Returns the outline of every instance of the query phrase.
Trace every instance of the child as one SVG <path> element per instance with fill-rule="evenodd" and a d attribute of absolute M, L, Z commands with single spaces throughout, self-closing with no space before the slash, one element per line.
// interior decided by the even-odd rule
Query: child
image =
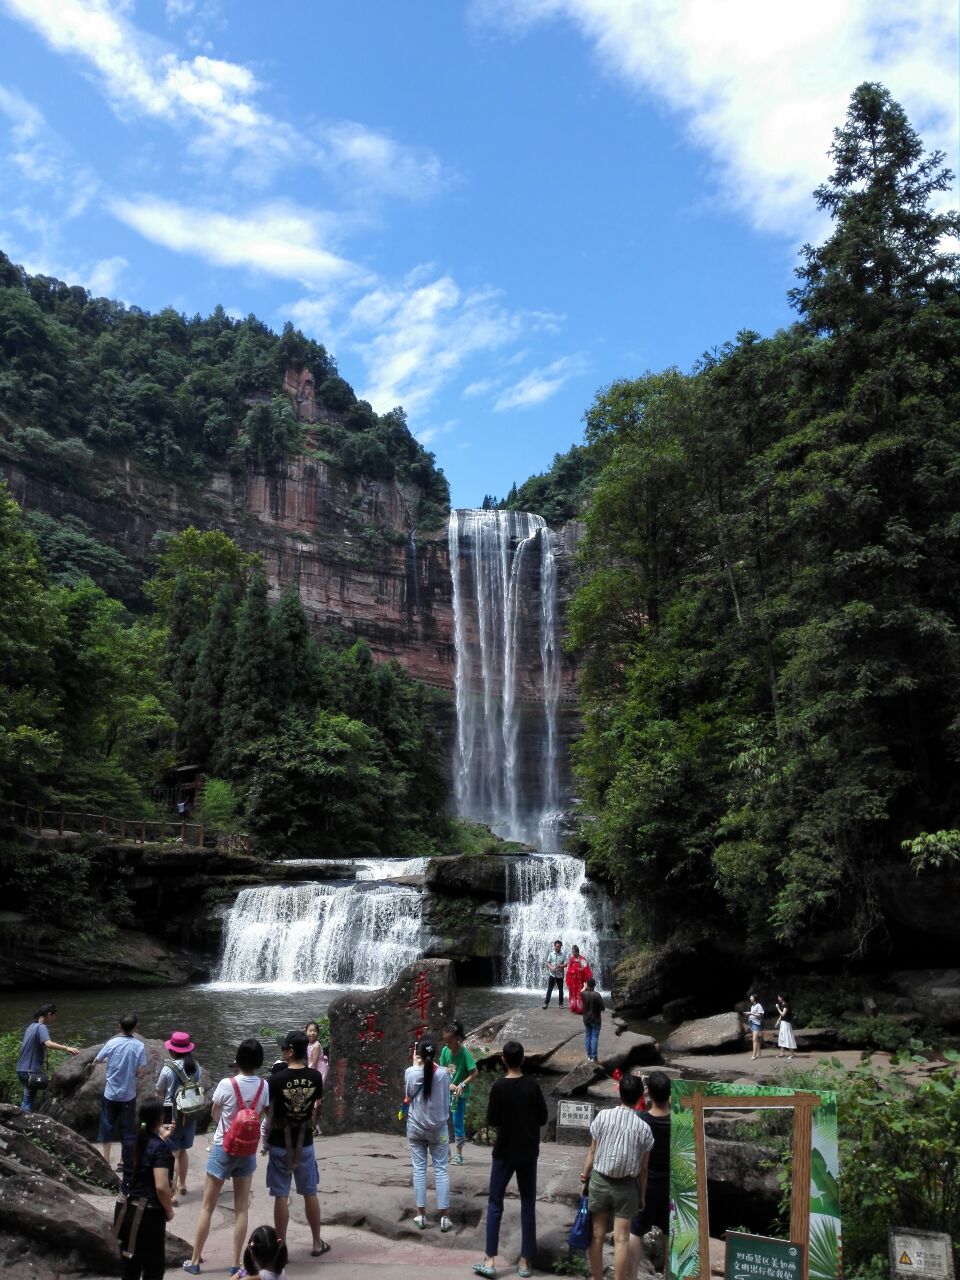
<path fill-rule="evenodd" d="M 761 1055 L 762 1037 L 762 1021 L 765 1011 L 756 993 L 751 993 L 749 997 L 751 1007 L 749 1011 L 748 1022 L 752 1037 L 752 1059 L 759 1059 Z"/>
<path fill-rule="evenodd" d="M 586 988 L 580 998 L 584 1028 L 585 1049 L 588 1061 L 597 1062 L 600 1031 L 605 1004 L 602 997 L 595 989 L 595 981 L 592 977 L 586 980 Z"/>
<path fill-rule="evenodd" d="M 452 1077 L 451 1100 L 451 1113 L 457 1152 L 451 1163 L 463 1166 L 463 1150 L 465 1139 L 465 1113 L 470 1084 L 478 1075 L 475 1061 L 464 1043 L 464 1027 L 458 1019 L 448 1024 L 443 1034 L 444 1045 L 438 1060 L 438 1065 L 447 1069 Z"/>
<path fill-rule="evenodd" d="M 243 1265 L 247 1276 L 259 1276 L 263 1280 L 286 1280 L 285 1270 L 288 1254 L 286 1244 L 280 1239 L 272 1226 L 265 1225 L 257 1228 L 252 1234 L 243 1255 Z"/>

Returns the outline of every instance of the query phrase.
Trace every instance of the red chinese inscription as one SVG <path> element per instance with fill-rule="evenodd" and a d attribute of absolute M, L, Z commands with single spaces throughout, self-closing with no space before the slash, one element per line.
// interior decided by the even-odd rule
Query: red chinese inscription
<path fill-rule="evenodd" d="M 378 1093 L 387 1086 L 380 1073 L 381 1063 L 361 1061 L 358 1068 L 356 1084 L 357 1090 L 373 1095 Z"/>
<path fill-rule="evenodd" d="M 384 1038 L 384 1034 L 383 1030 L 376 1027 L 376 1014 L 372 1012 L 366 1015 L 364 1028 L 359 1032 L 359 1041 L 363 1043 L 379 1041 L 382 1042 Z"/>

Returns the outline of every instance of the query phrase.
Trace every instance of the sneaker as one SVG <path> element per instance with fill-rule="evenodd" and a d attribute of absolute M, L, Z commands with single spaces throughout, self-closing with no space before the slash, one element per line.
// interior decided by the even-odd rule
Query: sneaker
<path fill-rule="evenodd" d="M 445 1233 L 451 1231 L 454 1225 L 449 1217 L 445 1215 L 442 1215 L 440 1221 L 440 1230 Z"/>
<path fill-rule="evenodd" d="M 421 1230 L 425 1229 L 428 1224 L 426 1216 L 422 1214 L 417 1214 L 413 1220 L 414 1224 Z"/>
<path fill-rule="evenodd" d="M 464 1164 L 464 1158 L 461 1152 L 458 1151 L 451 1159 L 451 1164 L 461 1166 Z"/>
<path fill-rule="evenodd" d="M 200 1265 L 197 1263 L 193 1263 L 185 1260 L 182 1265 L 182 1269 L 187 1273 L 195 1276 L 200 1274 Z"/>

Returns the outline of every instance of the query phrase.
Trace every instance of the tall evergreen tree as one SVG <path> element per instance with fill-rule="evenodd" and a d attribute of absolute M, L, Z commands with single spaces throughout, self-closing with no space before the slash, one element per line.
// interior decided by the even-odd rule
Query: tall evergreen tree
<path fill-rule="evenodd" d="M 236 772 L 244 749 L 256 740 L 272 733 L 278 721 L 278 699 L 276 685 L 276 665 L 266 579 L 259 573 L 252 578 L 237 616 L 235 637 L 228 676 L 225 683 L 220 725 L 221 735 L 214 752 L 214 764 L 218 773 L 232 777 Z"/>
<path fill-rule="evenodd" d="M 301 600 L 295 588 L 288 588 L 283 591 L 277 604 L 271 612 L 271 623 L 275 656 L 275 680 L 278 700 L 283 707 L 307 708 L 315 705 L 319 694 L 320 668 L 319 653 Z"/>
<path fill-rule="evenodd" d="M 231 585 L 223 584 L 215 595 L 210 620 L 203 633 L 196 670 L 182 725 L 182 753 L 194 763 L 206 766 L 222 738 L 222 717 L 226 683 L 231 664 L 234 642 L 235 591 Z"/>

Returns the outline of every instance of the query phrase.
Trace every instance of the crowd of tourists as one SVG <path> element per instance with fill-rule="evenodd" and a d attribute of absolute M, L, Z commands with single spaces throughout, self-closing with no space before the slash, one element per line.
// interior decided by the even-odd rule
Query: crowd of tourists
<path fill-rule="evenodd" d="M 151 1097 L 137 1105 L 138 1082 L 147 1070 L 147 1056 L 135 1013 L 120 1017 L 117 1033 L 98 1050 L 94 1060 L 106 1065 L 98 1137 L 107 1162 L 119 1137 L 121 1186 L 114 1220 L 124 1280 L 160 1280 L 165 1270 L 165 1228 L 188 1189 L 189 1161 L 200 1116 L 210 1107 L 211 1128 L 203 1191 L 190 1258 L 182 1264 L 185 1272 L 198 1276 L 217 1201 L 228 1179 L 233 1189 L 233 1255 L 229 1275 L 236 1280 L 252 1275 L 281 1280 L 286 1272 L 290 1188 L 302 1197 L 311 1235 L 311 1257 L 320 1258 L 331 1248 L 322 1236 L 315 1145 L 329 1063 L 316 1021 L 279 1039 L 279 1056 L 264 1077 L 265 1047 L 254 1037 L 237 1045 L 232 1072 L 217 1083 L 208 1100 L 195 1042 L 187 1031 L 175 1029 L 163 1043 L 167 1052 Z M 626 1074 L 619 1083 L 620 1105 L 595 1116 L 582 1176 L 594 1222 L 589 1254 L 594 1280 L 601 1280 L 603 1242 L 612 1219 L 617 1280 L 636 1275 L 640 1237 L 653 1226 L 668 1226 L 669 1079 L 656 1071 L 648 1079 Z M 414 1225 L 427 1229 L 427 1172 L 432 1164 L 440 1231 L 451 1231 L 449 1163 L 463 1165 L 466 1103 L 478 1070 L 459 1020 L 446 1025 L 441 1039 L 423 1034 L 405 1071 L 402 1109 L 412 1166 Z M 492 1150 L 484 1257 L 472 1271 L 491 1280 L 495 1275 L 506 1190 L 515 1177 L 520 1200 L 520 1277 L 531 1276 L 536 1252 L 536 1195 L 540 1134 L 547 1121 L 546 1101 L 535 1078 L 524 1073 L 524 1048 L 510 1040 L 502 1048 L 502 1073 L 490 1090 L 485 1121 L 496 1134 Z M 78 1048 L 53 1042 L 49 1031 L 57 1008 L 46 1004 L 26 1030 L 17 1069 L 23 1088 L 23 1109 L 32 1109 L 36 1092 L 46 1084 L 45 1053 L 52 1048 L 75 1054 Z M 273 1222 L 248 1231 L 250 1191 L 258 1156 L 266 1156 L 266 1185 L 274 1205 Z M 581 996 L 589 1009 L 590 978 Z"/>

